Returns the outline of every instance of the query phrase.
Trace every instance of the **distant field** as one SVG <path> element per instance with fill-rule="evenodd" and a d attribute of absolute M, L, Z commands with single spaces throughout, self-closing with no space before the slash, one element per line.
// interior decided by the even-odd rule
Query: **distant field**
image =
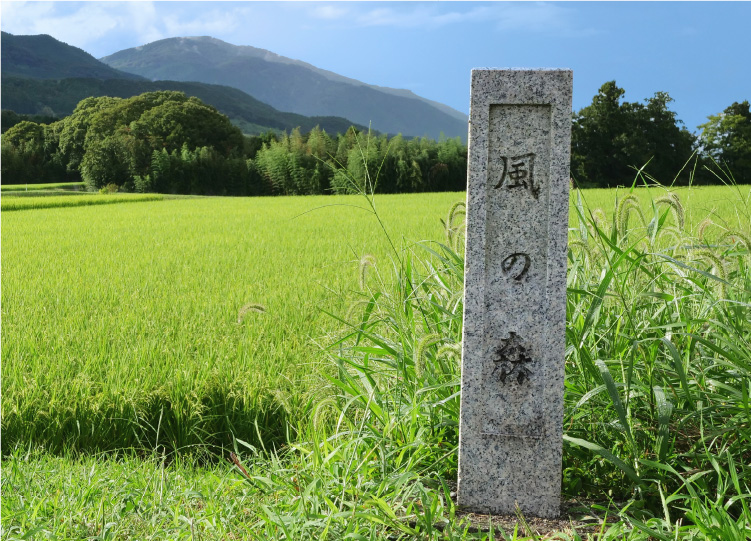
<path fill-rule="evenodd" d="M 185 448 L 198 442 L 228 445 L 230 432 L 253 440 L 256 420 L 268 438 L 283 440 L 284 420 L 298 416 L 316 383 L 313 367 L 320 359 L 318 347 L 338 324 L 321 309 L 339 313 L 346 307 L 342 299 L 357 282 L 358 261 L 365 254 L 374 254 L 381 266 L 390 266 L 388 244 L 378 224 L 359 197 L 209 198 L 166 200 L 157 205 L 138 202 L 134 194 L 103 195 L 81 195 L 81 201 L 135 201 L 128 205 L 42 209 L 2 214 L 2 377 L 3 385 L 2 418 L 3 452 L 33 442 L 57 449 L 153 448 L 158 442 L 172 448 Z M 378 211 L 399 246 L 412 241 L 444 238 L 441 222 L 451 204 L 466 197 L 463 193 L 376 196 Z M 719 188 L 677 190 L 686 203 L 688 228 L 693 228 L 709 213 L 716 213 L 716 222 L 741 223 L 749 218 L 749 188 Z M 614 190 L 583 191 L 584 203 L 613 214 Z M 48 198 L 3 198 L 3 212 L 9 202 L 44 204 Z M 238 312 L 249 303 L 259 303 L 266 311 L 249 311 L 238 324 Z M 48 199 L 72 201 L 74 195 Z M 635 192 L 646 202 L 647 190 Z M 730 211 L 731 199 L 741 212 Z"/>
<path fill-rule="evenodd" d="M 103 194 L 94 193 L 78 194 L 61 194 L 55 191 L 54 195 L 45 195 L 37 197 L 13 196 L 14 192 L 4 193 L 0 206 L 1 211 L 12 211 L 38 209 L 62 207 L 70 207 L 113 204 L 117 203 L 155 201 L 162 200 L 164 196 L 160 194 L 133 194 L 129 193 Z M 30 192 L 35 194 L 44 192 Z"/>
<path fill-rule="evenodd" d="M 76 190 L 77 189 L 82 189 L 86 186 L 84 182 L 71 182 L 67 183 L 56 183 L 34 184 L 0 184 L 0 191 L 6 192 L 7 191 L 30 191 L 39 190 L 62 189 Z"/>

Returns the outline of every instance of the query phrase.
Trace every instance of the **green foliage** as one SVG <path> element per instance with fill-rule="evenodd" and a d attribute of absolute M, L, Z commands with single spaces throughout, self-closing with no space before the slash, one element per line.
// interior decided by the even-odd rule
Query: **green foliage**
<path fill-rule="evenodd" d="M 64 118 L 59 124 L 59 151 L 68 171 L 79 171 L 85 152 L 85 143 L 89 129 L 96 115 L 116 105 L 120 100 L 116 98 L 106 97 L 95 98 L 91 97 L 81 101 L 70 116 Z"/>
<path fill-rule="evenodd" d="M 749 100 L 740 103 L 735 102 L 721 113 L 717 115 L 710 116 L 708 122 L 699 126 L 702 130 L 700 141 L 706 155 L 732 174 L 736 183 L 751 183 L 751 113 L 749 109 Z"/>
<path fill-rule="evenodd" d="M 256 162 L 275 193 L 324 193 L 330 191 L 336 194 L 354 194 L 366 191 L 373 193 L 437 192 L 463 190 L 466 185 L 466 148 L 459 139 L 443 139 L 438 142 L 425 138 L 406 140 L 400 135 L 389 138 L 385 135 L 364 134 L 352 127 L 332 140 L 325 131 L 314 130 L 306 137 L 293 134 L 289 137 L 284 135 L 259 151 Z M 307 181 L 307 188 L 318 192 L 307 192 L 298 188 Z"/>
<path fill-rule="evenodd" d="M 16 147 L 21 151 L 27 151 L 40 153 L 43 151 L 44 135 L 44 128 L 40 125 L 33 122 L 26 121 L 22 121 L 9 130 L 4 135 L 2 140 Z"/>
<path fill-rule="evenodd" d="M 2 179 L 11 183 L 39 183 L 60 182 L 66 180 L 66 174 L 64 164 L 57 154 L 57 133 L 54 125 L 42 125 L 27 121 L 21 121 L 3 134 L 1 155 Z"/>
<path fill-rule="evenodd" d="M 0 120 L 1 131 L 3 134 L 12 127 L 23 121 L 28 121 L 40 124 L 50 124 L 59 120 L 56 116 L 48 114 L 47 115 L 41 114 L 27 115 L 29 114 L 18 114 L 11 110 L 3 109 L 1 113 L 1 122 Z"/>
<path fill-rule="evenodd" d="M 400 136 L 361 136 L 354 126 L 334 139 L 316 125 L 307 135 L 297 127 L 289 134 L 244 138 L 228 119 L 196 98 L 177 92 L 153 92 L 126 99 L 105 97 L 84 99 L 69 117 L 45 127 L 26 121 L 11 128 L 3 137 L 3 174 L 13 182 L 55 180 L 78 174 L 92 190 L 114 183 L 128 191 L 189 194 L 232 195 L 304 195 L 330 193 L 356 193 L 367 176 L 381 179 L 374 190 L 383 193 L 462 190 L 466 180 L 466 148 L 458 139 L 443 139 L 439 142 L 423 138 L 406 141 Z M 367 159 L 367 175 L 364 169 L 363 158 Z M 56 174 L 42 175 L 48 169 Z"/>
<path fill-rule="evenodd" d="M 219 162 L 223 158 L 236 157 L 243 144 L 242 134 L 225 117 L 212 108 L 204 105 L 196 98 L 187 98 L 183 93 L 166 92 L 144 94 L 127 100 L 117 100 L 91 118 L 91 124 L 83 144 L 85 155 L 81 163 L 82 178 L 91 186 L 100 187 L 111 182 L 135 190 L 136 177 L 139 179 L 139 189 L 144 190 L 148 185 L 142 181 L 144 177 L 151 174 L 153 181 L 149 186 L 155 190 L 164 185 L 162 177 L 156 178 L 159 173 L 150 171 L 150 166 L 154 161 L 152 153 L 162 151 L 190 163 L 195 158 L 189 153 L 198 148 L 214 149 L 213 162 Z M 173 183 L 165 190 L 177 193 L 223 193 L 216 183 L 199 182 L 209 180 L 205 176 L 197 181 L 183 180 L 182 185 Z"/>
<path fill-rule="evenodd" d="M 644 104 L 621 102 L 625 91 L 617 86 L 614 80 L 602 86 L 590 105 L 582 109 L 574 115 L 572 130 L 572 152 L 571 165 L 572 177 L 581 185 L 590 187 L 601 186 L 631 185 L 635 175 L 634 171 L 641 168 L 655 179 L 670 179 L 676 171 L 681 172 L 685 163 L 691 158 L 695 147 L 695 137 L 684 127 L 680 127 L 674 113 L 667 108 L 672 100 L 666 92 L 658 92 Z M 689 178 L 687 171 L 678 174 L 676 180 L 678 184 L 687 183 Z"/>
<path fill-rule="evenodd" d="M 99 193 L 104 195 L 106 194 L 110 194 L 117 193 L 119 190 L 118 185 L 114 183 L 111 183 L 104 186 L 100 188 Z"/>
<path fill-rule="evenodd" d="M 191 151 L 186 144 L 181 149 L 168 153 L 166 149 L 152 151 L 149 173 L 143 176 L 136 176 L 133 187 L 137 191 L 153 191 L 163 193 L 222 195 L 226 194 L 237 195 L 262 195 L 261 178 L 252 161 L 246 161 L 241 158 L 226 158 L 212 147 L 201 147 Z"/>

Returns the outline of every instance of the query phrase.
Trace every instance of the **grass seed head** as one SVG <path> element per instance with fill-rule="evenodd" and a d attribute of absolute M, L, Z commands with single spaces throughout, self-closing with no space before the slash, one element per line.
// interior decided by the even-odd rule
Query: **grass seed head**
<path fill-rule="evenodd" d="M 361 289 L 364 290 L 366 289 L 368 267 L 375 267 L 376 263 L 376 260 L 374 256 L 369 254 L 364 254 L 360 260 L 359 273 L 359 284 Z"/>
<path fill-rule="evenodd" d="M 418 342 L 414 352 L 414 358 L 415 372 L 418 378 L 421 377 L 424 372 L 425 364 L 425 355 L 427 348 L 436 344 L 444 340 L 442 335 L 435 333 L 431 333 L 422 337 Z"/>
<path fill-rule="evenodd" d="M 249 303 L 240 308 L 238 315 L 238 325 L 244 321 L 246 315 L 251 312 L 262 313 L 266 313 L 266 308 L 264 305 L 257 303 Z"/>
<path fill-rule="evenodd" d="M 655 205 L 666 205 L 670 206 L 678 228 L 681 232 L 685 226 L 685 212 L 683 207 L 677 194 L 669 193 L 668 195 L 660 197 L 655 200 Z"/>

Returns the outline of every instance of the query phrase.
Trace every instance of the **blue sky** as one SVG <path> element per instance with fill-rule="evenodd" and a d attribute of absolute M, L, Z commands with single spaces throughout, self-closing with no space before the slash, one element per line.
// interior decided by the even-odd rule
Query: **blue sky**
<path fill-rule="evenodd" d="M 470 71 L 474 67 L 556 67 L 574 69 L 574 110 L 587 106 L 602 83 L 613 79 L 626 91 L 626 101 L 641 101 L 663 90 L 676 100 L 670 106 L 691 131 L 734 101 L 751 100 L 751 33 L 747 22 L 751 19 L 751 2 L 254 2 L 11 2 L 2 0 L 1 30 L 16 34 L 46 33 L 99 57 L 167 37 L 209 35 L 234 44 L 259 47 L 372 84 L 409 89 L 418 94 L 468 112 Z"/>

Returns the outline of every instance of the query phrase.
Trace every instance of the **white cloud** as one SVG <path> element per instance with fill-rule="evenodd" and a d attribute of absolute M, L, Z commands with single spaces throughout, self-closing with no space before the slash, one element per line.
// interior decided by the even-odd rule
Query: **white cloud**
<path fill-rule="evenodd" d="M 0 4 L 0 12 L 2 15 L 2 27 L 4 31 L 8 31 L 19 34 L 28 34 L 31 30 L 31 23 L 38 19 L 46 17 L 53 12 L 55 7 L 53 2 L 10 2 L 2 1 Z M 7 24 L 9 20 L 15 22 L 14 28 L 10 29 Z"/>
<path fill-rule="evenodd" d="M 504 30 L 518 30 L 523 31 L 527 30 L 542 31 L 548 30 L 557 31 L 568 29 L 571 25 L 568 8 L 562 7 L 556 4 L 548 3 L 514 3 L 501 5 L 495 11 L 495 17 L 498 28 Z"/>
<path fill-rule="evenodd" d="M 8 3 L 3 2 L 3 29 L 15 34 L 49 34 L 62 41 L 75 46 L 84 47 L 89 43 L 96 40 L 112 30 L 116 25 L 115 18 L 95 4 L 85 4 L 77 11 L 62 15 L 58 14 L 55 3 L 16 2 Z M 88 32 L 80 32 L 84 25 L 88 28 Z"/>
<path fill-rule="evenodd" d="M 250 15 L 249 10 L 244 8 L 236 8 L 228 11 L 226 10 L 220 11 L 214 10 L 198 15 L 192 14 L 188 17 L 176 15 L 171 15 L 164 17 L 163 22 L 166 33 L 171 36 L 181 36 L 212 35 L 223 34 L 237 30 L 239 25 Z"/>
<path fill-rule="evenodd" d="M 72 4 L 49 2 L 2 2 L 3 29 L 15 34 L 48 34 L 65 43 L 88 50 L 92 44 L 97 43 L 100 39 L 113 33 L 129 33 L 136 36 L 140 40 L 152 41 L 165 36 L 156 26 L 156 10 L 153 2 L 87 2 Z"/>
<path fill-rule="evenodd" d="M 491 23 L 499 30 L 506 32 L 543 32 L 570 35 L 590 35 L 591 31 L 579 28 L 572 10 L 558 4 L 546 2 L 509 2 L 478 5 L 455 3 L 412 4 L 408 3 L 395 6 L 388 5 L 372 8 L 372 3 L 369 7 L 351 20 L 357 26 L 389 26 L 399 28 L 438 28 L 450 25 L 466 23 L 480 24 Z"/>
<path fill-rule="evenodd" d="M 152 1 L 147 2 L 134 2 L 125 4 L 126 9 L 120 19 L 120 30 L 130 28 L 136 32 L 141 43 L 146 43 L 155 41 L 166 37 L 163 31 L 157 27 L 158 17 L 156 7 Z"/>
<path fill-rule="evenodd" d="M 348 14 L 349 10 L 340 6 L 328 5 L 324 5 L 322 6 L 317 6 L 310 10 L 310 15 L 315 18 L 329 20 L 340 19 Z"/>
<path fill-rule="evenodd" d="M 247 33 L 251 27 L 256 26 L 255 6 L 244 2 L 216 7 L 206 2 L 156 2 L 149 1 L 121 2 L 8 2 L 2 0 L 2 30 L 15 34 L 49 34 L 61 41 L 86 50 L 96 56 L 111 54 L 120 48 L 141 45 L 169 37 L 204 35 L 225 35 L 235 32 Z"/>

